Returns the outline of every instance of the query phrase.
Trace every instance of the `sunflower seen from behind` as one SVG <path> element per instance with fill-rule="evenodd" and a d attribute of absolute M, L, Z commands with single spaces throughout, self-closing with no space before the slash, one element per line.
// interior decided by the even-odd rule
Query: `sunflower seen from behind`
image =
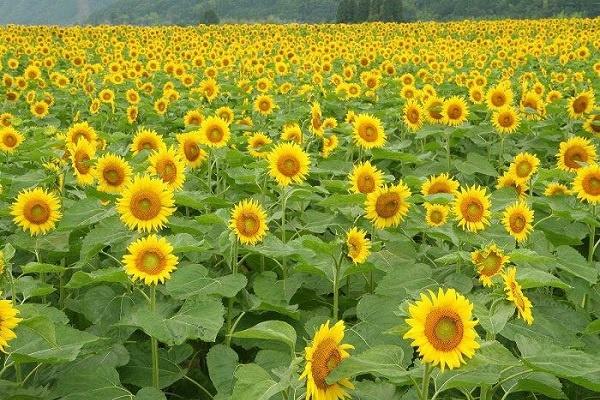
<path fill-rule="evenodd" d="M 345 333 L 345 322 L 341 320 L 331 327 L 329 321 L 321 325 L 315 334 L 311 343 L 305 349 L 305 356 L 306 364 L 300 380 L 306 380 L 306 400 L 342 400 L 350 397 L 347 390 L 354 388 L 353 384 L 347 379 L 342 379 L 329 385 L 326 380 L 331 371 L 337 367 L 341 361 L 350 357 L 348 350 L 355 348 L 351 345 L 342 343 Z"/>
<path fill-rule="evenodd" d="M 54 229 L 57 222 L 61 218 L 60 205 L 60 200 L 56 195 L 41 188 L 36 188 L 32 189 L 26 189 L 19 194 L 11 207 L 10 213 L 13 217 L 14 223 L 33 236 L 46 233 Z"/>
<path fill-rule="evenodd" d="M 267 215 L 263 207 L 255 200 L 243 200 L 236 205 L 232 211 L 229 226 L 241 243 L 247 245 L 254 245 L 263 240 L 268 230 L 267 219 Z"/>
<path fill-rule="evenodd" d="M 460 367 L 465 362 L 465 358 L 472 358 L 476 351 L 480 346 L 477 341 L 478 335 L 474 328 L 478 322 L 472 319 L 473 304 L 461 294 L 450 288 L 445 291 L 441 287 L 436 294 L 430 290 L 427 294 L 421 293 L 421 299 L 409 306 L 409 317 L 406 321 L 410 328 L 404 335 L 404 339 L 412 339 L 411 346 L 416 347 L 423 362 L 440 367 L 442 371 L 446 368 L 452 369 Z"/>
<path fill-rule="evenodd" d="M 173 214 L 175 210 L 173 193 L 161 179 L 148 176 L 136 176 L 133 180 L 128 183 L 123 192 L 122 197 L 118 200 L 117 209 L 123 222 L 129 229 L 148 232 L 157 230 L 163 227 L 167 221 L 169 216 Z"/>
<path fill-rule="evenodd" d="M 6 352 L 6 348 L 9 347 L 9 342 L 17 337 L 14 330 L 23 319 L 18 318 L 19 311 L 15 308 L 10 300 L 0 300 L 0 352 Z"/>
<path fill-rule="evenodd" d="M 159 283 L 163 283 L 170 278 L 171 274 L 176 268 L 179 259 L 173 253 L 173 248 L 167 239 L 152 234 L 146 237 L 141 238 L 129 245 L 122 261 L 126 272 L 133 281 L 139 280 L 148 285 L 156 285 Z"/>
<path fill-rule="evenodd" d="M 479 279 L 483 285 L 488 287 L 493 285 L 492 278 L 502 273 L 505 265 L 509 262 L 509 257 L 504 254 L 503 250 L 494 244 L 490 244 L 484 248 L 471 252 L 471 260 L 474 265 L 479 275 Z"/>
<path fill-rule="evenodd" d="M 105 193 L 118 194 L 123 190 L 131 178 L 132 172 L 131 165 L 120 156 L 108 153 L 97 159 L 95 170 L 95 175 L 98 181 L 98 190 Z"/>
<path fill-rule="evenodd" d="M 401 180 L 398 184 L 390 186 L 385 185 L 378 188 L 374 191 L 368 194 L 365 202 L 366 218 L 370 220 L 377 229 L 384 229 L 388 227 L 395 227 L 402 222 L 404 218 L 407 214 L 410 206 L 408 199 L 411 194 L 410 189 Z"/>
<path fill-rule="evenodd" d="M 352 227 L 349 231 L 346 232 L 346 240 L 347 252 L 348 256 L 352 261 L 353 263 L 358 264 L 364 263 L 370 255 L 371 241 L 367 237 L 366 231 L 363 230 L 356 227 Z"/>
<path fill-rule="evenodd" d="M 477 232 L 483 230 L 486 226 L 490 224 L 490 210 L 491 204 L 489 196 L 486 189 L 479 186 L 472 186 L 461 189 L 455 198 L 453 207 L 454 213 L 458 221 L 458 225 L 465 230 L 472 232 Z"/>
<path fill-rule="evenodd" d="M 288 186 L 293 183 L 300 183 L 304 181 L 309 171 L 310 163 L 309 155 L 303 151 L 301 147 L 295 143 L 281 143 L 274 148 L 269 154 L 267 158 L 269 163 L 269 173 L 278 183 L 282 187 Z"/>
<path fill-rule="evenodd" d="M 528 325 L 532 325 L 534 319 L 533 318 L 532 309 L 533 307 L 531 301 L 523 294 L 521 286 L 516 279 L 516 268 L 512 267 L 507 270 L 503 275 L 504 284 L 504 288 L 507 300 L 511 301 L 517 309 L 519 317 L 525 321 Z"/>

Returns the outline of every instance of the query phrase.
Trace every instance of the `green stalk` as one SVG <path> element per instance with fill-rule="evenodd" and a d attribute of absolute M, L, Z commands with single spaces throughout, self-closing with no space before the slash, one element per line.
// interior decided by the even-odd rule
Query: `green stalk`
<path fill-rule="evenodd" d="M 588 262 L 591 263 L 593 262 L 594 251 L 595 231 L 596 207 L 594 204 L 592 207 L 592 213 L 594 220 L 594 225 L 590 224 L 589 228 L 590 230 L 588 248 Z"/>
<path fill-rule="evenodd" d="M 152 367 L 152 384 L 155 389 L 160 390 L 159 383 L 159 368 L 158 345 L 157 338 L 151 337 L 151 345 Z M 153 314 L 156 310 L 156 286 L 151 286 L 150 291 L 150 309 Z"/>
<path fill-rule="evenodd" d="M 232 245 L 231 254 L 232 252 L 231 261 L 231 266 L 233 275 L 237 275 L 238 265 L 238 244 L 237 239 Z M 228 300 L 227 314 L 226 325 L 226 332 L 230 333 L 232 329 L 233 307 L 233 299 L 231 296 Z M 231 336 L 227 336 L 226 339 L 227 346 L 230 346 Z"/>
<path fill-rule="evenodd" d="M 287 197 L 287 193 L 285 188 L 284 188 L 281 195 L 282 199 L 282 204 L 281 227 L 281 239 L 284 244 L 286 243 L 286 217 Z M 287 260 L 285 256 L 282 256 L 282 271 L 284 281 L 287 277 Z"/>
<path fill-rule="evenodd" d="M 447 164 L 447 171 L 450 172 L 451 166 L 451 162 L 450 143 L 450 132 L 448 132 L 446 138 L 446 146 Z"/>
<path fill-rule="evenodd" d="M 425 369 L 423 373 L 422 387 L 421 392 L 421 400 L 429 400 L 429 388 L 430 384 L 431 372 L 433 371 L 433 367 L 429 364 L 426 364 Z"/>
<path fill-rule="evenodd" d="M 209 148 L 207 159 L 207 178 L 208 192 L 212 194 L 212 156 L 213 152 Z"/>

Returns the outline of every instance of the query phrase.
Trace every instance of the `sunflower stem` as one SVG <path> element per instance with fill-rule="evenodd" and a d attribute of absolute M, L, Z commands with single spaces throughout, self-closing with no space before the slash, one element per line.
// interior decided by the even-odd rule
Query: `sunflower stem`
<path fill-rule="evenodd" d="M 286 218 L 287 196 L 287 192 L 285 188 L 283 188 L 281 194 L 282 200 L 281 231 L 281 239 L 283 244 L 287 243 L 286 242 Z M 284 282 L 285 286 L 285 280 L 287 276 L 287 261 L 286 256 L 282 256 L 282 271 Z"/>
<path fill-rule="evenodd" d="M 595 236 L 595 232 L 596 226 L 595 228 L 596 212 L 596 205 L 592 205 L 592 213 L 594 221 L 594 224 L 590 224 L 589 228 L 590 230 L 588 248 L 588 262 L 591 263 L 593 262 L 595 246 L 594 247 Z"/>
<path fill-rule="evenodd" d="M 425 368 L 423 372 L 423 376 L 421 394 L 421 399 L 424 400 L 429 400 L 429 390 L 431 374 L 433 370 L 433 366 L 429 365 L 431 364 L 426 364 Z"/>
<path fill-rule="evenodd" d="M 155 389 L 160 390 L 159 379 L 159 365 L 158 348 L 158 344 L 157 339 L 151 336 L 151 346 L 152 368 L 152 384 Z M 152 285 L 150 289 L 150 309 L 153 314 L 156 310 L 156 286 Z"/>
<path fill-rule="evenodd" d="M 449 131 L 448 130 L 446 137 L 446 145 L 447 165 L 447 169 L 448 173 L 450 173 L 451 167 L 451 161 L 450 142 L 450 137 L 451 135 Z"/>
<path fill-rule="evenodd" d="M 207 181 L 208 191 L 211 195 L 212 193 L 212 156 L 213 152 L 209 148 L 208 152 L 207 161 Z"/>

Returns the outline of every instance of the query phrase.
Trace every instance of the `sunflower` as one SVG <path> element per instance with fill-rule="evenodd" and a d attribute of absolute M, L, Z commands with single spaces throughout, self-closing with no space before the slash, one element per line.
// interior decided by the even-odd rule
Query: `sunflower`
<path fill-rule="evenodd" d="M 492 278 L 502 272 L 505 265 L 509 260 L 509 257 L 499 248 L 494 244 L 490 244 L 485 248 L 471 252 L 471 259 L 477 270 L 480 280 L 484 286 L 492 286 Z"/>
<path fill-rule="evenodd" d="M 303 136 L 301 128 L 298 124 L 294 123 L 295 124 L 288 124 L 283 127 L 283 130 L 281 135 L 281 139 L 285 141 L 290 141 L 294 142 L 298 144 L 302 144 L 303 140 Z"/>
<path fill-rule="evenodd" d="M 521 111 L 526 115 L 527 119 L 534 120 L 538 120 L 546 114 L 546 110 L 545 105 L 541 97 L 536 93 L 532 91 L 528 91 L 522 95 L 521 102 Z"/>
<path fill-rule="evenodd" d="M 409 204 L 407 200 L 411 194 L 410 190 L 407 185 L 401 181 L 396 185 L 389 187 L 386 185 L 379 187 L 374 191 L 368 194 L 365 204 L 366 212 L 366 217 L 374 224 L 376 228 L 383 229 L 387 227 L 395 227 L 401 222 L 408 213 Z"/>
<path fill-rule="evenodd" d="M 255 200 L 243 200 L 235 206 L 232 211 L 229 226 L 242 244 L 254 245 L 263 240 L 268 230 L 267 219 L 266 213 L 262 206 Z"/>
<path fill-rule="evenodd" d="M 93 183 L 95 178 L 95 174 L 92 162 L 95 155 L 95 147 L 85 140 L 80 140 L 75 144 L 69 145 L 68 149 L 70 156 L 72 166 L 74 170 L 77 183 L 81 185 L 89 185 Z"/>
<path fill-rule="evenodd" d="M 560 183 L 554 182 L 550 182 L 552 183 L 547 184 L 546 189 L 545 187 L 544 195 L 549 197 L 556 196 L 567 196 L 572 194 L 572 191 L 565 185 Z"/>
<path fill-rule="evenodd" d="M 184 159 L 190 169 L 195 169 L 207 158 L 207 154 L 204 150 L 200 148 L 201 142 L 201 137 L 198 131 L 190 132 L 179 134 L 176 137 L 179 144 L 179 153 Z"/>
<path fill-rule="evenodd" d="M 235 116 L 233 110 L 229 107 L 225 106 L 219 108 L 215 111 L 215 115 L 219 118 L 226 122 L 227 125 L 230 125 L 233 121 Z"/>
<path fill-rule="evenodd" d="M 263 94 L 257 97 L 254 102 L 254 110 L 264 116 L 270 115 L 273 111 L 276 106 L 272 98 L 268 95 Z"/>
<path fill-rule="evenodd" d="M 368 114 L 361 114 L 355 117 L 353 125 L 354 126 L 353 133 L 355 142 L 362 147 L 367 149 L 383 147 L 387 138 L 380 120 Z"/>
<path fill-rule="evenodd" d="M 311 118 L 310 123 L 311 121 L 310 129 L 313 134 L 320 137 L 323 133 L 323 129 L 322 124 L 323 124 L 322 117 L 322 112 L 319 103 L 313 102 L 311 106 Z"/>
<path fill-rule="evenodd" d="M 443 225 L 447 222 L 447 218 L 450 211 L 449 206 L 441 204 L 434 204 L 426 202 L 424 205 L 426 212 L 426 222 L 428 226 L 434 227 L 438 227 Z"/>
<path fill-rule="evenodd" d="M 173 147 L 153 152 L 148 160 L 150 165 L 148 169 L 150 173 L 159 177 L 163 180 L 171 190 L 177 190 L 181 189 L 185 180 L 185 164 L 177 152 Z"/>
<path fill-rule="evenodd" d="M 272 177 L 275 178 L 280 186 L 287 186 L 293 183 L 299 183 L 305 180 L 310 167 L 310 157 L 295 143 L 283 143 L 274 148 L 268 155 L 269 166 L 270 166 L 269 172 Z"/>
<path fill-rule="evenodd" d="M 471 358 L 480 346 L 477 341 L 478 336 L 474 328 L 478 322 L 472 319 L 473 305 L 462 295 L 458 293 L 453 289 L 449 289 L 445 292 L 440 288 L 437 295 L 429 290 L 429 296 L 421 292 L 421 300 L 409 306 L 409 317 L 406 321 L 410 328 L 403 338 L 413 340 L 411 345 L 418 348 L 418 352 L 423 358 L 423 362 L 431 364 L 435 366 L 439 365 L 442 371 L 447 367 L 451 369 L 460 367 L 462 363 L 465 363 L 464 356 Z"/>
<path fill-rule="evenodd" d="M 442 108 L 443 122 L 448 125 L 453 126 L 457 126 L 463 123 L 467 120 L 469 114 L 469 110 L 466 103 L 462 98 L 457 96 L 453 96 L 444 102 Z"/>
<path fill-rule="evenodd" d="M 314 336 L 311 345 L 305 348 L 305 352 L 306 366 L 300 378 L 302 380 L 307 379 L 306 400 L 342 400 L 350 397 L 346 390 L 355 388 L 350 381 L 345 378 L 329 385 L 326 380 L 331 371 L 337 367 L 340 362 L 350 356 L 347 351 L 354 348 L 351 344 L 341 344 L 344 337 L 345 331 L 344 321 L 340 320 L 334 325 L 330 327 L 329 321 L 321 325 L 319 329 Z"/>
<path fill-rule="evenodd" d="M 346 234 L 346 243 L 348 251 L 348 255 L 355 264 L 359 264 L 364 263 L 367 259 L 370 253 L 371 242 L 366 236 L 366 232 L 353 226 Z"/>
<path fill-rule="evenodd" d="M 537 171 L 540 161 L 536 156 L 526 152 L 522 152 L 517 155 L 514 159 L 509 168 L 508 173 L 513 176 L 516 181 L 521 183 L 526 182 L 531 178 L 533 174 Z"/>
<path fill-rule="evenodd" d="M 123 222 L 127 225 L 129 229 L 141 231 L 150 231 L 157 230 L 165 225 L 169 216 L 175 211 L 173 194 L 166 184 L 160 179 L 147 176 L 137 176 L 131 181 L 126 186 L 122 196 L 118 201 L 117 208 Z"/>
<path fill-rule="evenodd" d="M 162 283 L 170 278 L 171 274 L 176 268 L 179 259 L 173 253 L 173 247 L 165 238 L 152 234 L 146 237 L 141 238 L 129 245 L 122 261 L 126 273 L 130 276 L 133 281 L 139 280 L 143 281 L 146 285 L 156 285 Z"/>
<path fill-rule="evenodd" d="M 354 166 L 352 171 L 348 176 L 351 186 L 350 191 L 353 193 L 359 193 L 368 194 L 378 189 L 384 183 L 384 177 L 382 172 L 380 171 L 368 161 L 357 164 Z"/>
<path fill-rule="evenodd" d="M 595 135 L 600 135 L 600 109 L 596 109 L 597 114 L 593 114 L 588 117 L 585 122 L 583 126 L 584 130 Z"/>
<path fill-rule="evenodd" d="M 207 100 L 207 101 L 211 102 L 219 95 L 220 89 L 216 81 L 213 78 L 204 80 L 200 84 L 199 91 Z"/>
<path fill-rule="evenodd" d="M 448 175 L 447 172 L 439 175 L 430 177 L 422 184 L 421 188 L 421 192 L 423 196 L 427 196 L 435 194 L 443 193 L 455 195 L 458 191 L 459 183 Z"/>
<path fill-rule="evenodd" d="M 197 110 L 190 110 L 185 114 L 184 119 L 184 125 L 187 126 L 200 126 L 204 118 L 201 112 Z"/>
<path fill-rule="evenodd" d="M 509 301 L 513 302 L 517 309 L 519 317 L 523 319 L 529 325 L 533 324 L 532 305 L 531 301 L 523 294 L 520 284 L 516 280 L 516 268 L 512 267 L 507 270 L 503 275 L 505 290 L 507 298 Z"/>
<path fill-rule="evenodd" d="M 485 188 L 477 186 L 471 186 L 461 190 L 456 196 L 454 203 L 454 212 L 457 217 L 459 226 L 471 232 L 476 232 L 485 229 L 486 225 L 490 224 L 489 220 L 490 216 L 490 200 Z"/>
<path fill-rule="evenodd" d="M 600 166 L 596 164 L 592 164 L 576 170 L 578 171 L 573 183 L 573 190 L 577 193 L 577 197 L 594 204 L 600 202 Z"/>
<path fill-rule="evenodd" d="M 18 146 L 23 142 L 24 138 L 20 133 L 10 126 L 6 127 L 0 128 L 0 151 L 8 153 L 13 153 Z"/>
<path fill-rule="evenodd" d="M 568 104 L 568 109 L 569 115 L 572 119 L 576 119 L 583 118 L 585 114 L 589 113 L 593 110 L 594 106 L 595 99 L 594 92 L 590 90 L 581 93 L 576 96 L 569 99 Z"/>
<path fill-rule="evenodd" d="M 432 97 L 425 103 L 424 108 L 426 112 L 427 119 L 432 123 L 441 123 L 443 120 L 442 110 L 444 102 L 443 98 Z"/>
<path fill-rule="evenodd" d="M 323 138 L 323 142 L 321 154 L 324 158 L 328 158 L 331 153 L 332 152 L 337 148 L 339 143 L 338 138 L 336 135 L 331 135 L 331 136 Z"/>
<path fill-rule="evenodd" d="M 37 101 L 39 102 L 32 103 L 30 107 L 30 111 L 33 116 L 39 119 L 41 119 L 47 116 L 49 112 L 49 106 L 46 102 L 42 101 Z"/>
<path fill-rule="evenodd" d="M 264 158 L 268 156 L 268 152 L 264 148 L 272 143 L 272 139 L 262 132 L 257 132 L 248 137 L 247 145 L 249 153 L 252 157 L 259 158 Z"/>
<path fill-rule="evenodd" d="M 54 228 L 56 223 L 61 217 L 59 198 L 54 194 L 40 188 L 23 190 L 12 205 L 10 213 L 13 217 L 13 221 L 25 231 L 29 230 L 32 236 L 46 233 Z"/>
<path fill-rule="evenodd" d="M 131 150 L 135 156 L 136 155 L 143 150 L 157 151 L 167 148 L 161 136 L 156 132 L 152 130 L 144 129 L 140 129 L 135 135 L 132 142 L 131 146 Z"/>
<path fill-rule="evenodd" d="M 95 171 L 96 178 L 98 179 L 98 190 L 102 192 L 115 194 L 121 192 L 125 187 L 131 178 L 132 170 L 130 166 L 122 157 L 111 154 L 105 154 L 97 160 Z"/>
<path fill-rule="evenodd" d="M 411 131 L 416 131 L 420 129 L 423 125 L 425 117 L 424 109 L 414 100 L 409 100 L 404 107 L 403 112 L 403 118 L 404 122 Z"/>
<path fill-rule="evenodd" d="M 17 317 L 20 311 L 15 308 L 10 300 L 0 300 L 0 351 L 6 352 L 6 347 L 10 347 L 9 346 L 8 342 L 17 337 L 14 330 L 22 319 Z"/>
<path fill-rule="evenodd" d="M 218 117 L 210 116 L 203 121 L 200 126 L 200 132 L 202 143 L 210 147 L 220 148 L 226 146 L 230 138 L 230 130 L 226 121 Z"/>
<path fill-rule="evenodd" d="M 557 155 L 557 167 L 562 170 L 574 172 L 586 164 L 593 164 L 596 160 L 596 150 L 591 141 L 585 138 L 575 136 L 564 142 L 560 142 L 559 151 Z"/>
<path fill-rule="evenodd" d="M 520 122 L 520 117 L 516 111 L 510 106 L 504 106 L 495 111 L 492 116 L 492 123 L 495 128 L 499 133 L 504 134 L 510 134 L 515 132 L 519 126 Z"/>
<path fill-rule="evenodd" d="M 513 99 L 513 94 L 511 89 L 502 84 L 495 87 L 489 89 L 486 94 L 486 103 L 489 109 L 494 110 L 498 110 L 504 107 L 511 106 Z"/>
<path fill-rule="evenodd" d="M 528 184 L 527 181 L 518 181 L 514 178 L 512 174 L 507 172 L 500 176 L 499 175 L 496 187 L 497 189 L 508 188 L 512 188 L 520 198 L 524 197 L 528 188 Z"/>
<path fill-rule="evenodd" d="M 507 207 L 504 212 L 502 222 L 507 232 L 519 242 L 524 241 L 533 229 L 532 223 L 534 218 L 534 213 L 524 202 L 518 202 Z"/>

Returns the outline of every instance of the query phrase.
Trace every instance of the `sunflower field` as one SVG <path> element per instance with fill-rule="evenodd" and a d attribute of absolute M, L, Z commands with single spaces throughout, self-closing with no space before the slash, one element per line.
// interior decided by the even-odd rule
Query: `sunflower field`
<path fill-rule="evenodd" d="M 1 400 L 193 400 L 435 400 L 600 399 L 600 231 L 600 169 L 598 149 L 600 128 L 600 23 L 598 19 L 551 19 L 343 25 L 259 24 L 180 27 L 98 26 L 94 27 L 6 26 L 0 28 L 0 394 Z"/>

